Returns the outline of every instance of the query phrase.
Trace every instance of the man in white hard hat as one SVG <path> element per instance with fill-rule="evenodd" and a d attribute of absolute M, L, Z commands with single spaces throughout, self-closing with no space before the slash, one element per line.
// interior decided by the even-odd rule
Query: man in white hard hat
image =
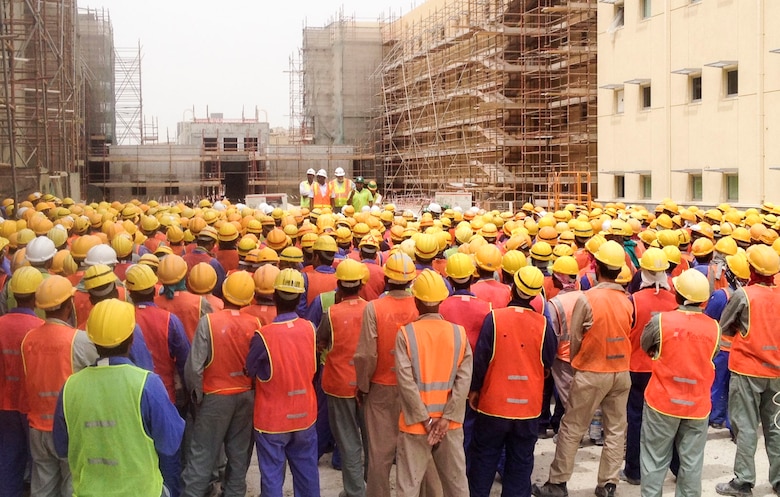
<path fill-rule="evenodd" d="M 300 208 L 311 208 L 311 203 L 313 196 L 314 198 L 313 186 L 315 178 L 315 170 L 312 168 L 310 168 L 306 171 L 307 179 L 301 182 L 299 186 L 300 200 Z"/>
<path fill-rule="evenodd" d="M 312 203 L 311 207 L 314 209 L 320 209 L 326 207 L 332 207 L 332 201 L 331 188 L 327 181 L 327 172 L 323 169 L 319 169 L 316 174 L 316 183 L 312 184 L 312 189 L 313 193 L 312 198 Z"/>
<path fill-rule="evenodd" d="M 340 212 L 343 207 L 347 205 L 350 194 L 355 187 L 355 185 L 353 181 L 345 177 L 345 172 L 342 167 L 338 167 L 335 171 L 336 178 L 329 183 L 329 187 L 333 201 L 334 212 Z"/>

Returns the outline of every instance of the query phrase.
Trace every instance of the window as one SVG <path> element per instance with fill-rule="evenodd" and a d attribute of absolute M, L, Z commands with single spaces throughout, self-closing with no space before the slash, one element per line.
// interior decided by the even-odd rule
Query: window
<path fill-rule="evenodd" d="M 644 85 L 640 87 L 640 100 L 642 109 L 647 109 L 651 108 L 651 89 L 650 85 Z"/>
<path fill-rule="evenodd" d="M 147 193 L 147 187 L 135 186 L 131 188 L 131 195 L 134 196 L 145 196 Z"/>
<path fill-rule="evenodd" d="M 216 151 L 218 147 L 217 146 L 217 138 L 215 137 L 205 137 L 203 140 L 204 147 L 206 151 Z"/>
<path fill-rule="evenodd" d="M 167 186 L 169 187 L 165 187 L 164 192 L 165 195 L 178 195 L 179 193 L 179 187 L 177 186 Z"/>
<path fill-rule="evenodd" d="M 625 198 L 625 176 L 621 175 L 617 175 L 614 177 L 615 183 L 615 198 Z"/>
<path fill-rule="evenodd" d="M 738 92 L 738 69 L 733 69 L 731 70 L 727 70 L 725 74 L 726 80 L 726 96 L 737 96 Z"/>
<path fill-rule="evenodd" d="M 647 19 L 651 17 L 652 13 L 652 0 L 640 0 L 640 11 L 642 19 Z"/>
<path fill-rule="evenodd" d="M 622 114 L 624 111 L 624 89 L 620 88 L 620 89 L 615 90 L 614 95 L 615 93 L 615 114 Z"/>
<path fill-rule="evenodd" d="M 739 201 L 739 177 L 735 173 L 730 175 L 724 175 L 726 190 L 726 197 L 727 201 Z"/>
<path fill-rule="evenodd" d="M 702 174 L 694 174 L 689 176 L 690 195 L 691 201 L 702 201 L 702 187 L 703 189 Z"/>
<path fill-rule="evenodd" d="M 702 78 L 701 74 L 691 76 L 691 102 L 696 102 L 701 101 L 702 97 Z"/>
<path fill-rule="evenodd" d="M 256 137 L 245 137 L 244 140 L 244 150 L 249 152 L 253 152 L 258 150 L 258 138 Z"/>
<path fill-rule="evenodd" d="M 652 198 L 652 177 L 649 175 L 640 175 L 640 190 L 641 198 L 648 199 Z"/>
<path fill-rule="evenodd" d="M 237 151 L 238 149 L 238 139 L 235 137 L 225 137 L 223 140 L 223 150 L 228 151 Z"/>

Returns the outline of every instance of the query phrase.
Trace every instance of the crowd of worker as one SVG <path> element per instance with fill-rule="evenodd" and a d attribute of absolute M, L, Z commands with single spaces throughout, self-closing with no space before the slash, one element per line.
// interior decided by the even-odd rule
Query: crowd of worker
<path fill-rule="evenodd" d="M 642 497 L 661 496 L 668 469 L 675 473 L 677 496 L 700 496 L 707 431 L 729 429 L 735 442 L 734 477 L 713 489 L 720 495 L 750 496 L 756 483 L 755 454 L 761 425 L 769 464 L 769 483 L 780 496 L 780 432 L 775 395 L 780 391 L 780 337 L 773 319 L 780 306 L 780 209 L 770 204 L 742 211 L 725 204 L 713 209 L 683 208 L 669 199 L 653 209 L 619 203 L 562 206 L 549 211 L 526 202 L 516 213 L 445 207 L 430 203 L 418 214 L 382 202 L 374 181 L 350 180 L 339 167 L 330 183 L 325 170 L 310 171 L 300 186 L 301 206 L 285 208 L 204 201 L 193 205 L 137 201 L 87 204 L 35 192 L 20 204 L 6 198 L 0 206 L 0 489 L 7 496 L 131 495 L 138 496 L 245 496 L 251 456 L 256 451 L 263 497 L 281 497 L 287 467 L 297 497 L 320 496 L 319 458 L 333 450 L 332 465 L 342 471 L 343 497 L 390 497 L 395 463 L 395 496 L 487 497 L 499 474 L 503 496 L 566 497 L 583 437 L 603 446 L 594 488 L 596 497 L 614 497 L 619 481 L 641 486 Z M 555 437 L 555 455 L 543 486 L 531 483 L 537 439 Z"/>

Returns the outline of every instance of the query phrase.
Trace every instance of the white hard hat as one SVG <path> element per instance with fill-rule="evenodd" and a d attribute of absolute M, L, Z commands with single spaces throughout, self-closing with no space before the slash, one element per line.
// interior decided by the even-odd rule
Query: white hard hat
<path fill-rule="evenodd" d="M 307 175 L 315 175 L 316 173 L 314 169 L 313 168 L 309 168 L 306 172 Z"/>
<path fill-rule="evenodd" d="M 245 204 L 241 203 L 237 203 L 235 206 L 235 208 L 239 211 L 240 211 L 247 207 Z"/>
<path fill-rule="evenodd" d="M 340 177 L 341 177 L 345 176 L 345 172 L 343 168 L 339 167 L 335 169 L 335 176 Z"/>
<path fill-rule="evenodd" d="M 370 212 L 370 207 L 366 205 L 361 208 L 361 212 Z"/>
<path fill-rule="evenodd" d="M 53 241 L 45 236 L 39 236 L 29 242 L 26 248 L 25 256 L 28 261 L 32 263 L 41 263 L 53 258 L 57 251 Z"/>
<path fill-rule="evenodd" d="M 434 202 L 433 202 L 429 204 L 428 209 L 431 213 L 441 214 L 442 210 L 440 205 Z"/>
<path fill-rule="evenodd" d="M 86 266 L 92 266 L 100 264 L 113 265 L 118 263 L 116 251 L 111 246 L 102 244 L 92 247 L 87 253 L 84 262 Z"/>
<path fill-rule="evenodd" d="M 463 209 L 459 206 L 455 206 L 453 209 L 454 212 L 462 213 L 463 211 Z"/>
<path fill-rule="evenodd" d="M 317 171 L 316 175 L 319 176 L 323 176 L 321 177 L 327 178 L 328 176 L 326 171 L 324 170 L 326 169 L 321 169 Z"/>
<path fill-rule="evenodd" d="M 375 205 L 370 207 L 370 212 L 375 213 L 379 213 L 381 211 L 379 207 Z"/>
<path fill-rule="evenodd" d="M 219 211 L 224 211 L 226 210 L 226 206 L 220 201 L 218 201 L 213 204 L 213 209 Z"/>

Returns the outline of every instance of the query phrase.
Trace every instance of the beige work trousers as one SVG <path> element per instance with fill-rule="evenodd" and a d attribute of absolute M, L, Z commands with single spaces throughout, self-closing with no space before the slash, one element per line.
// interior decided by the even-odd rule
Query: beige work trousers
<path fill-rule="evenodd" d="M 469 492 L 466 471 L 463 434 L 463 429 L 459 428 L 449 431 L 441 441 L 433 447 L 428 444 L 427 435 L 417 435 L 401 432 L 398 439 L 398 448 L 396 465 L 397 473 L 397 481 L 396 496 L 401 497 L 417 497 L 424 483 L 425 474 L 430 472 L 430 462 L 434 463 L 444 494 L 448 497 L 469 497 Z"/>
<path fill-rule="evenodd" d="M 567 406 L 574 370 L 569 362 L 564 361 L 556 357 L 553 364 L 551 371 L 557 392 L 564 408 L 567 408 Z"/>
<path fill-rule="evenodd" d="M 368 451 L 366 495 L 373 497 L 390 497 L 391 493 L 390 482 L 390 476 L 396 453 L 399 430 L 398 425 L 400 414 L 400 399 L 397 386 L 390 386 L 372 383 L 365 401 L 365 425 L 368 444 Z M 425 475 L 421 496 L 430 497 L 443 497 L 442 487 L 432 461 L 429 457 L 429 463 Z M 462 471 L 465 478 L 465 465 Z"/>
<path fill-rule="evenodd" d="M 565 414 L 561 421 L 556 448 L 555 456 L 550 468 L 549 481 L 556 484 L 566 482 L 570 479 L 574 468 L 575 458 L 581 439 L 588 429 L 596 408 L 601 404 L 604 441 L 598 473 L 598 486 L 603 486 L 608 483 L 618 484 L 620 468 L 623 460 L 627 421 L 627 399 L 631 383 L 628 371 L 617 373 L 599 373 L 575 370 Z"/>

